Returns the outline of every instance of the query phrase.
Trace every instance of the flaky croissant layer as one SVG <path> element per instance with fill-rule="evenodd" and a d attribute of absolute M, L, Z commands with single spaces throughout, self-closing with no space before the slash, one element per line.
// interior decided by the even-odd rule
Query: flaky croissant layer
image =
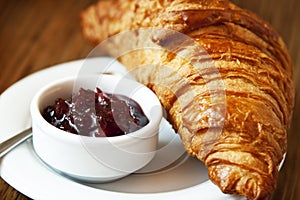
<path fill-rule="evenodd" d="M 209 177 L 224 193 L 233 193 L 245 196 L 251 199 L 267 199 L 275 189 L 279 165 L 286 151 L 287 141 L 287 130 L 289 126 L 294 102 L 293 71 L 291 60 L 284 43 L 278 34 L 265 22 L 249 11 L 244 10 L 225 0 L 147 0 L 143 1 L 133 0 L 119 1 L 102 1 L 86 9 L 82 14 L 82 21 L 83 33 L 87 39 L 95 44 L 105 41 L 104 49 L 113 56 L 117 56 L 135 78 L 146 85 L 154 91 L 168 113 L 168 119 L 181 137 L 183 145 L 188 153 L 204 162 L 208 169 Z M 126 31 L 126 34 L 114 35 Z"/>

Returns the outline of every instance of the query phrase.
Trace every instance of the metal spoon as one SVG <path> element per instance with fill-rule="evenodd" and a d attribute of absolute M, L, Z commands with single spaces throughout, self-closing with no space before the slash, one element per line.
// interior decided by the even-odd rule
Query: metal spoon
<path fill-rule="evenodd" d="M 31 137 L 32 137 L 32 131 L 31 127 L 29 128 L 24 130 L 12 137 L 0 143 L 0 158 L 1 158 L 9 152 L 20 144 L 22 143 Z"/>

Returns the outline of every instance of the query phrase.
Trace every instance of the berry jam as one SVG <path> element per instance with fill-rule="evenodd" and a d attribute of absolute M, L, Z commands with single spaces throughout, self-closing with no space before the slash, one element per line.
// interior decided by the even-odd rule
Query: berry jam
<path fill-rule="evenodd" d="M 58 98 L 55 102 L 55 104 L 49 106 L 44 109 L 42 115 L 49 123 L 62 130 L 72 133 L 80 135 L 96 137 L 109 137 L 127 134 L 135 131 L 143 127 L 149 122 L 138 103 L 132 99 L 122 95 L 104 93 L 97 87 L 96 91 L 86 90 L 81 88 L 77 94 L 74 94 L 72 98 L 66 99 Z"/>

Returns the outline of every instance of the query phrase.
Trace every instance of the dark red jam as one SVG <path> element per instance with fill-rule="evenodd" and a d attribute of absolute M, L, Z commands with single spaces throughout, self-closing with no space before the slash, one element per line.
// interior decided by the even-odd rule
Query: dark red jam
<path fill-rule="evenodd" d="M 88 136 L 97 137 L 109 137 L 127 134 L 135 131 L 143 127 L 149 122 L 138 103 L 132 99 L 122 95 L 104 93 L 97 87 L 96 91 L 81 89 L 79 90 L 78 94 L 73 94 L 72 98 L 66 99 L 58 98 L 55 102 L 55 104 L 49 106 L 44 109 L 42 115 L 48 122 L 58 128 L 71 133 Z"/>

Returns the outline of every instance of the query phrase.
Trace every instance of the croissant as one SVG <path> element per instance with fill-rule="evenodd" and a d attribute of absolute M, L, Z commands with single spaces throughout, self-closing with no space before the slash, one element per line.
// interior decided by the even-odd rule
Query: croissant
<path fill-rule="evenodd" d="M 156 93 L 167 113 L 167 118 L 179 134 L 187 153 L 198 158 L 207 166 L 209 177 L 224 193 L 243 195 L 249 199 L 268 199 L 275 190 L 279 167 L 287 148 L 287 131 L 290 125 L 294 101 L 293 66 L 284 42 L 275 30 L 267 23 L 251 12 L 240 8 L 227 0 L 148 0 L 142 1 L 134 0 L 101 1 L 89 7 L 81 13 L 81 21 L 84 37 L 95 45 L 103 43 L 102 47 L 106 53 L 116 56 L 119 60 L 136 79 L 149 87 Z"/>

